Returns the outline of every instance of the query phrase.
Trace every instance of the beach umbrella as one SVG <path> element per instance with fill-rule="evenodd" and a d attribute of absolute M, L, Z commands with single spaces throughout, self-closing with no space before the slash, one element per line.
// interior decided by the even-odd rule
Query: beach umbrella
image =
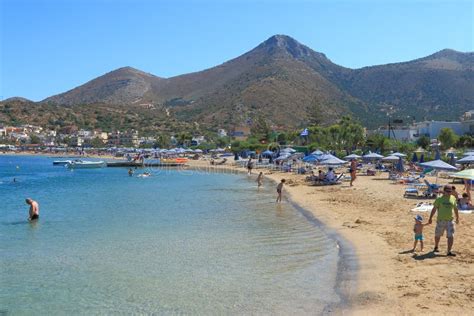
<path fill-rule="evenodd" d="M 200 149 L 197 149 L 193 152 L 198 153 L 202 153 L 204 152 Z"/>
<path fill-rule="evenodd" d="M 419 163 L 423 163 L 424 161 L 424 153 L 422 153 L 420 157 Z"/>
<path fill-rule="evenodd" d="M 290 156 L 289 154 L 285 154 L 281 155 L 275 159 L 275 161 L 279 161 L 288 160 Z"/>
<path fill-rule="evenodd" d="M 403 172 L 405 171 L 404 168 L 403 161 L 402 157 L 400 157 L 396 166 L 396 170 L 399 172 Z"/>
<path fill-rule="evenodd" d="M 323 152 L 318 149 L 314 151 L 310 154 L 318 156 L 324 154 Z"/>
<path fill-rule="evenodd" d="M 474 180 L 474 169 L 465 169 L 465 170 L 455 173 L 451 175 L 450 176 L 454 178 L 459 178 L 463 179 Z"/>
<path fill-rule="evenodd" d="M 412 162 L 417 162 L 418 160 L 418 158 L 416 152 L 413 153 Z"/>
<path fill-rule="evenodd" d="M 365 155 L 364 154 L 363 158 L 368 159 L 376 159 L 374 160 L 383 158 L 385 157 L 381 155 L 376 153 L 370 153 Z"/>
<path fill-rule="evenodd" d="M 462 155 L 465 156 L 474 156 L 474 152 L 473 151 L 469 151 L 467 152 L 466 152 Z"/>
<path fill-rule="evenodd" d="M 418 147 L 416 151 L 415 149 L 415 153 L 424 153 L 425 151 L 422 147 Z"/>
<path fill-rule="evenodd" d="M 281 150 L 280 153 L 281 154 L 286 154 L 288 155 L 293 153 L 297 151 L 291 148 L 285 148 Z"/>
<path fill-rule="evenodd" d="M 275 153 L 273 151 L 267 150 L 261 153 L 263 154 L 261 155 L 266 156 L 271 156 Z"/>
<path fill-rule="evenodd" d="M 457 170 L 457 168 L 441 160 L 435 160 L 428 162 L 424 163 L 420 163 L 420 166 L 427 168 L 431 168 L 437 170 L 443 170 L 452 171 Z"/>
<path fill-rule="evenodd" d="M 457 170 L 457 168 L 449 164 L 448 164 L 441 160 L 435 160 L 433 161 L 432 161 L 424 163 L 420 163 L 420 166 L 427 168 L 435 169 L 437 171 L 441 170 L 452 171 Z M 436 171 L 436 184 L 438 179 L 438 174 Z"/>
<path fill-rule="evenodd" d="M 361 156 L 355 154 L 351 154 L 349 155 L 344 157 L 344 159 L 348 159 L 348 160 L 361 158 Z"/>
<path fill-rule="evenodd" d="M 392 154 L 391 155 L 391 156 L 404 157 L 408 156 L 404 154 L 399 152 L 397 152 Z"/>
<path fill-rule="evenodd" d="M 333 156 L 333 157 L 320 162 L 321 165 L 332 166 L 339 166 L 345 164 L 349 163 L 348 162 L 340 159 L 336 157 Z"/>
<path fill-rule="evenodd" d="M 310 154 L 312 155 L 309 155 L 303 158 L 302 160 L 305 162 L 314 162 L 318 161 L 318 158 L 314 155 Z"/>
<path fill-rule="evenodd" d="M 319 161 L 323 161 L 334 158 L 338 158 L 333 155 L 328 153 L 327 154 L 323 154 L 318 156 L 317 157 Z"/>
<path fill-rule="evenodd" d="M 463 158 L 458 160 L 457 163 L 463 164 L 467 164 L 474 163 L 474 156 L 467 156 Z"/>
<path fill-rule="evenodd" d="M 382 161 L 397 162 L 398 162 L 401 157 L 397 157 L 397 156 L 390 155 L 390 156 L 385 157 L 381 159 Z"/>

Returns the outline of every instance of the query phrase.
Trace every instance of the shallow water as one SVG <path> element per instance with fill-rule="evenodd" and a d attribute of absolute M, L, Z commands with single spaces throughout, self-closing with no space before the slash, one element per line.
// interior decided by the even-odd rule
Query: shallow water
<path fill-rule="evenodd" d="M 316 314 L 328 304 L 339 301 L 334 289 L 338 255 L 334 242 L 288 203 L 275 204 L 274 184 L 266 183 L 266 187 L 257 191 L 255 180 L 242 175 L 200 173 L 188 171 L 153 171 L 150 178 L 129 177 L 125 168 L 109 168 L 71 171 L 61 166 L 52 166 L 52 159 L 42 157 L 0 156 L 0 310 L 13 314 L 100 314 L 109 313 L 210 314 L 246 313 L 263 314 Z M 27 222 L 27 206 L 23 201 L 28 196 L 40 202 L 40 220 L 34 224 Z"/>

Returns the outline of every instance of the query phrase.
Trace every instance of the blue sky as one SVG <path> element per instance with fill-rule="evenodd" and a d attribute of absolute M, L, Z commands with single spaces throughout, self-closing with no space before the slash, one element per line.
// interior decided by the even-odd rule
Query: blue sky
<path fill-rule="evenodd" d="M 124 66 L 131 66 L 161 77 L 168 77 L 209 68 L 245 53 L 274 34 L 286 34 L 315 50 L 323 53 L 335 63 L 352 68 L 409 60 L 425 56 L 445 48 L 451 48 L 460 51 L 473 51 L 473 38 L 474 2 L 469 0 L 456 1 L 398 0 L 321 1 L 315 0 L 166 0 L 0 0 L 0 69 L 0 98 L 5 99 L 14 96 L 21 96 L 37 101 L 68 90 L 112 70 Z"/>

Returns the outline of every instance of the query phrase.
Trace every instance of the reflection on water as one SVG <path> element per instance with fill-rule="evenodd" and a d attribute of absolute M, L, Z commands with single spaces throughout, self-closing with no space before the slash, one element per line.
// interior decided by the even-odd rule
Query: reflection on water
<path fill-rule="evenodd" d="M 0 157 L 0 178 L 22 177 L 21 185 L 4 185 L 0 191 L 0 247 L 1 267 L 0 308 L 9 310 L 13 314 L 102 314 L 106 313 L 147 314 L 153 313 L 166 314 L 316 314 L 327 304 L 338 300 L 333 290 L 337 261 L 337 250 L 333 242 L 288 203 L 276 204 L 274 188 L 270 186 L 257 190 L 254 179 L 230 174 L 193 174 L 168 171 L 154 174 L 146 179 L 128 176 L 126 169 L 114 168 L 69 171 L 61 167 L 52 167 L 50 158 L 16 157 L 13 164 L 3 163 L 7 157 Z M 28 195 L 40 202 L 40 220 L 34 223 L 24 220 L 29 215 L 23 199 Z M 20 169 L 10 167 L 18 164 Z"/>

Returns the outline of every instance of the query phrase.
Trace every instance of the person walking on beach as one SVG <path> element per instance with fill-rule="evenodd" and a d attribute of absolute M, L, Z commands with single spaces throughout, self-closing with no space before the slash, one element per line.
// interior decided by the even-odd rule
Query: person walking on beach
<path fill-rule="evenodd" d="M 412 251 L 414 252 L 416 250 L 417 242 L 420 241 L 421 250 L 422 252 L 424 247 L 423 240 L 424 240 L 423 233 L 423 227 L 429 224 L 423 224 L 423 218 L 421 215 L 417 215 L 415 218 L 415 224 L 413 230 L 414 230 L 415 238 L 415 239 Z"/>
<path fill-rule="evenodd" d="M 35 201 L 30 198 L 28 198 L 25 200 L 28 205 L 30 205 L 29 212 L 29 220 L 31 221 L 39 219 L 39 206 L 38 202 Z"/>
<path fill-rule="evenodd" d="M 277 186 L 277 193 L 278 195 L 276 201 L 278 203 L 280 203 L 282 199 L 282 189 L 285 182 L 285 179 L 282 179 L 280 183 Z"/>
<path fill-rule="evenodd" d="M 350 186 L 353 186 L 353 181 L 357 180 L 356 179 L 356 176 L 357 164 L 355 159 L 353 159 L 351 160 L 350 171 L 349 169 L 351 178 L 350 182 Z"/>
<path fill-rule="evenodd" d="M 257 178 L 257 183 L 259 189 L 262 186 L 263 182 L 263 172 L 260 172 Z"/>
<path fill-rule="evenodd" d="M 437 211 L 437 222 L 435 232 L 435 246 L 433 252 L 440 252 L 438 247 L 440 239 L 446 229 L 447 242 L 448 244 L 447 255 L 450 256 L 456 256 L 451 251 L 454 241 L 455 226 L 453 222 L 453 209 L 455 214 L 456 219 L 455 220 L 456 224 L 459 224 L 459 218 L 456 198 L 452 194 L 452 186 L 446 185 L 443 190 L 443 195 L 435 200 L 430 216 L 428 223 L 431 224 L 433 216 Z"/>

